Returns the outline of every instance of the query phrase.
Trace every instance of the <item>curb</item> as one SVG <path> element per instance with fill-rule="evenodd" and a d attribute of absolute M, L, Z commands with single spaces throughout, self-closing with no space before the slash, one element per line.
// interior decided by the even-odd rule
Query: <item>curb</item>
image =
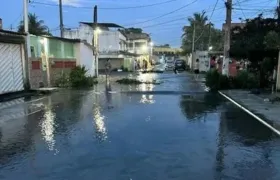
<path fill-rule="evenodd" d="M 280 131 L 276 129 L 272 126 L 259 117 L 249 110 L 235 101 L 231 98 L 220 91 L 218 91 L 220 95 L 221 95 L 228 100 L 241 109 L 254 118 L 270 129 L 278 135 L 280 136 Z"/>

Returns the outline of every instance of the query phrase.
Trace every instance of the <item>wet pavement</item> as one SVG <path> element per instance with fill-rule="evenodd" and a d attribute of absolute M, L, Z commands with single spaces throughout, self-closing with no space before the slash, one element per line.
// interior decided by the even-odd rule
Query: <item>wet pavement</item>
<path fill-rule="evenodd" d="M 35 180 L 39 179 L 46 180 L 54 179 L 63 180 L 90 179 L 107 180 L 115 180 L 182 179 L 195 180 L 200 179 L 259 180 L 280 180 L 280 139 L 273 132 L 245 113 L 217 95 L 206 93 L 203 86 L 194 82 L 190 76 L 185 74 L 162 74 L 158 75 L 148 75 L 142 78 L 155 78 L 164 82 L 160 85 L 120 86 L 114 83 L 110 85 L 100 84 L 92 90 L 64 90 L 39 99 L 24 99 L 8 104 L 0 104 L 0 180 L 22 179 Z"/>

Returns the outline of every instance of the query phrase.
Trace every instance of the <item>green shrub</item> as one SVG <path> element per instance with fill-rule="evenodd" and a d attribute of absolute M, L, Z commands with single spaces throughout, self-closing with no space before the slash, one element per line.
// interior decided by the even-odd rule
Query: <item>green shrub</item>
<path fill-rule="evenodd" d="M 259 75 L 254 74 L 244 70 L 245 71 L 240 71 L 238 72 L 236 78 L 235 76 L 235 81 L 234 88 L 239 89 L 249 89 L 258 88 L 259 86 Z"/>
<path fill-rule="evenodd" d="M 211 91 L 215 91 L 223 89 L 228 89 L 230 86 L 230 81 L 228 77 L 219 73 L 217 70 L 211 70 L 206 73 L 206 86 L 210 88 Z"/>
<path fill-rule="evenodd" d="M 70 73 L 69 78 L 71 86 L 72 87 L 90 87 L 97 83 L 96 79 L 92 77 L 87 77 L 86 75 L 87 71 L 84 66 L 78 66 L 74 68 L 73 68 Z"/>
<path fill-rule="evenodd" d="M 206 73 L 206 86 L 210 88 L 211 91 L 214 91 L 226 89 L 251 89 L 258 88 L 259 86 L 259 75 L 256 75 L 252 73 L 250 73 L 246 71 L 239 71 L 236 77 L 228 77 L 219 73 L 217 70 L 212 70 Z"/>
<path fill-rule="evenodd" d="M 60 87 L 69 87 L 70 86 L 70 82 L 69 75 L 65 73 L 63 73 L 55 82 L 55 86 Z"/>

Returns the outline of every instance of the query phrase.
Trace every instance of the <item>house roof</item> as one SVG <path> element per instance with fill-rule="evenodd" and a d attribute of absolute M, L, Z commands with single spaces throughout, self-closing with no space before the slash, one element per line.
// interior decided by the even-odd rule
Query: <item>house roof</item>
<path fill-rule="evenodd" d="M 45 37 L 51 39 L 55 39 L 63 41 L 68 42 L 78 43 L 82 41 L 79 39 L 72 39 L 64 38 L 53 36 L 42 36 L 40 37 Z"/>
<path fill-rule="evenodd" d="M 9 43 L 14 43 L 19 44 L 24 43 L 25 39 L 24 38 L 25 34 L 23 34 L 11 31 L 1 30 L 0 31 L 0 42 Z"/>
<path fill-rule="evenodd" d="M 123 28 L 123 27 L 117 24 L 113 23 L 97 23 L 97 26 L 101 27 L 110 28 Z M 95 23 L 89 22 L 81 22 L 79 23 L 85 24 L 92 27 L 94 24 Z"/>
<path fill-rule="evenodd" d="M 2 34 L 11 35 L 27 35 L 24 33 L 20 33 L 13 31 L 11 31 L 0 29 L 0 33 Z"/>
<path fill-rule="evenodd" d="M 76 43 L 83 42 L 79 39 L 72 39 L 64 38 L 53 36 L 40 35 L 40 36 L 30 34 L 32 35 L 30 36 L 44 37 L 48 39 L 53 39 L 62 41 L 67 42 L 71 42 Z"/>
<path fill-rule="evenodd" d="M 148 34 L 144 33 L 128 33 L 124 35 L 126 36 L 128 40 L 132 40 L 145 39 L 150 40 L 150 36 Z"/>

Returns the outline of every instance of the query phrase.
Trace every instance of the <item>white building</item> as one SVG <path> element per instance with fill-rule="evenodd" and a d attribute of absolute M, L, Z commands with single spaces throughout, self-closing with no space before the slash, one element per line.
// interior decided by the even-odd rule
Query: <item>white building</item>
<path fill-rule="evenodd" d="M 100 70 L 104 70 L 105 66 L 106 60 L 110 59 L 111 60 L 112 68 L 114 69 L 118 69 L 123 68 L 128 64 L 124 61 L 127 61 L 127 52 L 126 54 L 127 48 L 126 37 L 118 30 L 122 28 L 122 27 L 116 24 L 112 23 L 98 23 L 97 25 L 98 27 L 101 31 L 98 36 L 99 65 L 98 66 Z M 65 30 L 64 33 L 64 38 L 79 39 L 84 40 L 91 45 L 92 45 L 93 35 L 93 23 L 85 22 L 80 22 L 79 28 L 75 30 Z M 128 57 L 128 61 L 131 62 L 132 57 Z M 131 69 L 130 67 L 131 66 L 125 68 Z"/>
<path fill-rule="evenodd" d="M 144 61 L 147 61 L 148 63 L 148 69 L 151 65 L 152 55 L 152 51 L 153 45 L 150 43 L 151 41 L 149 34 L 143 33 L 129 33 L 125 34 L 126 38 L 127 38 L 128 48 L 128 52 L 133 53 L 135 53 L 137 56 L 137 61 L 141 62 L 140 63 L 140 66 L 142 66 Z"/>

